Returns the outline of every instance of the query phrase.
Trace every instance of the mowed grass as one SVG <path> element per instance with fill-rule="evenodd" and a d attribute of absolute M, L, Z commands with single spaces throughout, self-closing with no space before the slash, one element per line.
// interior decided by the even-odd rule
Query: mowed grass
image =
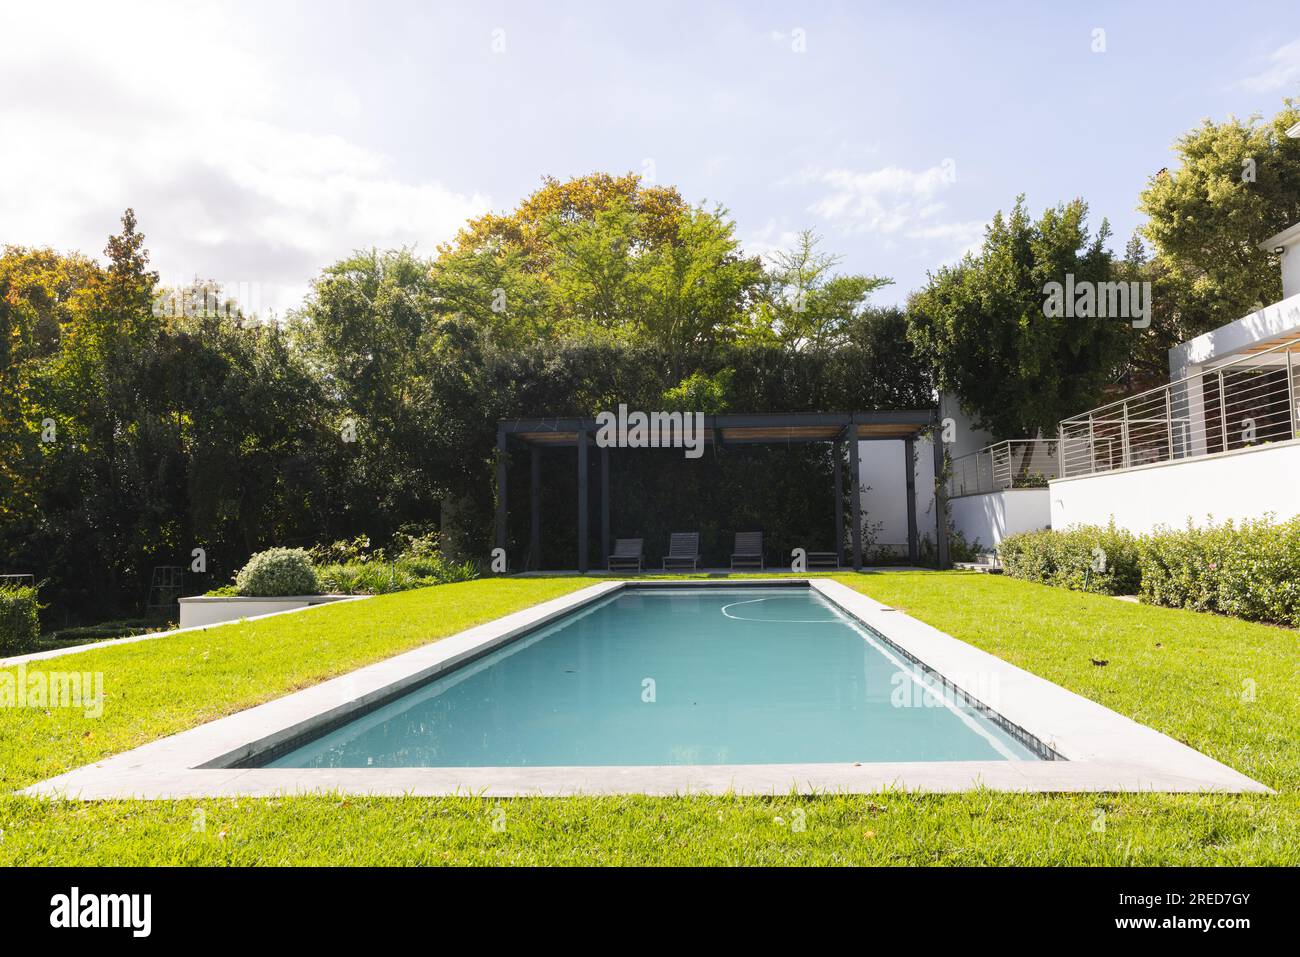
<path fill-rule="evenodd" d="M 1297 632 L 1188 612 L 1145 607 L 998 577 L 957 573 L 889 572 L 835 576 L 847 584 L 1006 659 L 1169 734 L 1279 790 L 1276 796 L 1192 795 L 906 795 L 531 799 L 322 797 L 151 802 L 52 802 L 0 796 L 0 864 L 1295 864 L 1300 862 L 1300 648 Z M 0 789 L 5 791 L 237 710 L 590 583 L 590 579 L 490 579 L 393 595 L 344 606 L 56 659 L 45 667 L 105 672 L 105 715 L 95 720 L 73 710 L 0 709 Z"/>
<path fill-rule="evenodd" d="M 311 609 L 290 615 L 226 625 L 30 663 L 26 671 L 72 671 L 104 674 L 104 714 L 94 718 L 75 708 L 0 708 L 0 791 L 8 791 L 309 686 L 368 664 L 591 584 L 580 578 L 482 580 L 444 585 Z"/>

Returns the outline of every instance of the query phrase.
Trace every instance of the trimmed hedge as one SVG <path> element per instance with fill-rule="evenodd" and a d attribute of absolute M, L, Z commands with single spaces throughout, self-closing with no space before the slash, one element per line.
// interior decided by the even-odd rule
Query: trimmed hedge
<path fill-rule="evenodd" d="M 235 584 L 240 596 L 271 597 L 318 594 L 319 588 L 316 575 L 312 567 L 308 553 L 304 549 L 272 548 L 252 556 L 236 576 Z"/>
<path fill-rule="evenodd" d="M 37 588 L 29 586 L 0 585 L 0 656 L 22 653 L 31 649 L 39 638 L 39 606 Z"/>
<path fill-rule="evenodd" d="M 1073 589 L 1106 594 L 1134 594 L 1139 586 L 1138 539 L 1113 524 L 1105 528 L 1094 526 L 1074 526 L 1062 531 L 1045 530 L 1008 536 L 998 545 L 998 554 L 1006 574 L 1014 577 Z"/>
<path fill-rule="evenodd" d="M 1199 528 L 1189 527 L 1178 531 L 1162 528 L 1142 539 L 1140 548 L 1141 598 L 1147 603 L 1204 611 L 1213 611 L 1253 621 L 1264 621 L 1300 627 L 1300 516 L 1279 524 L 1264 519 Z"/>
<path fill-rule="evenodd" d="M 1075 526 L 1063 531 L 1042 531 L 1009 536 L 998 546 L 1005 573 L 1013 577 L 1082 590 L 1086 579 L 1088 591 L 1115 594 L 1138 594 L 1144 603 L 1201 611 L 1216 612 L 1244 619 L 1300 627 L 1300 520 L 1300 516 L 1279 524 L 1266 519 L 1178 530 L 1162 527 L 1139 538 L 1115 527 Z M 1106 572 L 1085 574 L 1094 557 L 1093 548 L 1101 548 L 1106 556 Z"/>

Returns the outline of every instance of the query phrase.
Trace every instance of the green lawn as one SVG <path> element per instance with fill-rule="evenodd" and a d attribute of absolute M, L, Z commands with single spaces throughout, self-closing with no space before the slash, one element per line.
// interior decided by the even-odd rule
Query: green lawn
<path fill-rule="evenodd" d="M 0 864 L 368 864 L 385 863 L 674 864 L 1204 864 L 1300 864 L 1300 644 L 1297 632 L 1187 612 L 1145 607 L 994 576 L 953 573 L 901 572 L 835 577 L 961 638 L 1175 737 L 1280 791 L 1276 796 L 1161 795 L 1043 796 L 992 793 L 751 798 L 738 797 L 529 799 L 306 798 L 97 803 L 49 802 L 7 795 L 12 789 L 274 697 L 588 584 L 590 579 L 496 579 L 450 585 L 56 659 L 39 667 L 104 672 L 107 703 L 98 720 L 75 710 L 1 709 L 0 719 Z"/>

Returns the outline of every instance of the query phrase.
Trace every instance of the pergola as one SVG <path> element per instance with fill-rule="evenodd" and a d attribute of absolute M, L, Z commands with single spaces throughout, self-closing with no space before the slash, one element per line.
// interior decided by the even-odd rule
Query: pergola
<path fill-rule="evenodd" d="M 936 427 L 938 412 L 930 409 L 842 413 L 764 413 L 705 415 L 704 420 L 704 444 L 720 447 L 756 444 L 783 445 L 827 442 L 834 446 L 834 497 L 837 559 L 843 565 L 842 445 L 847 441 L 849 450 L 852 568 L 862 569 L 860 441 L 904 440 L 909 560 L 916 563 L 918 554 L 913 445 L 918 434 Z M 595 440 L 599 427 L 595 419 L 571 418 L 502 419 L 498 424 L 496 477 L 497 481 L 496 545 L 504 550 L 507 543 L 507 460 L 512 448 L 528 448 L 531 453 L 531 531 L 529 551 L 533 568 L 540 566 L 540 451 L 545 448 L 575 447 L 577 451 L 578 487 L 577 515 L 578 571 L 588 572 L 589 452 L 594 446 L 600 459 L 600 536 L 602 560 L 608 556 L 610 545 L 609 447 L 596 447 Z M 942 443 L 933 442 L 937 501 L 935 534 L 940 567 L 948 566 L 948 546 L 942 483 L 943 457 Z"/>

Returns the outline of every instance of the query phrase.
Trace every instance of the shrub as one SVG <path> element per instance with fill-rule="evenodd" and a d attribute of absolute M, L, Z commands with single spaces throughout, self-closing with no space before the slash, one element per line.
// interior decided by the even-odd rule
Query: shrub
<path fill-rule="evenodd" d="M 1114 527 L 1078 526 L 1062 531 L 1043 531 L 1010 536 L 999 545 L 999 555 L 1008 576 L 1079 589 L 1087 582 L 1088 590 L 1116 594 L 1138 593 L 1144 603 L 1207 612 L 1216 612 L 1245 619 L 1300 627 L 1300 516 L 1279 524 L 1270 517 L 1236 524 L 1232 522 L 1177 530 L 1161 527 L 1139 538 Z M 1106 572 L 1086 573 L 1098 546 L 1106 553 Z"/>
<path fill-rule="evenodd" d="M 369 537 L 364 533 L 350 540 L 337 540 L 329 544 L 319 544 L 312 547 L 307 553 L 312 564 L 316 566 L 363 563 L 373 560 L 383 561 L 383 549 L 372 549 Z"/>
<path fill-rule="evenodd" d="M 303 549 L 273 548 L 253 555 L 236 576 L 235 583 L 240 596 L 271 597 L 293 595 L 306 595 L 318 593 L 317 577 L 312 568 L 307 552 Z"/>
<path fill-rule="evenodd" d="M 950 561 L 968 563 L 976 561 L 984 550 L 978 538 L 971 542 L 967 541 L 963 533 L 959 531 L 950 531 L 949 540 L 949 555 Z"/>
<path fill-rule="evenodd" d="M 395 562 L 384 564 L 374 562 L 327 565 L 318 569 L 318 578 L 323 589 L 331 593 L 346 594 L 381 594 L 475 578 L 478 570 L 470 563 L 459 564 L 449 562 L 439 554 L 397 558 Z"/>
<path fill-rule="evenodd" d="M 37 588 L 29 586 L 0 585 L 0 656 L 19 653 L 30 650 L 39 638 L 39 606 Z"/>
<path fill-rule="evenodd" d="M 1045 530 L 1008 536 L 998 545 L 998 554 L 1006 574 L 1012 577 L 1079 590 L 1108 594 L 1131 594 L 1137 591 L 1139 584 L 1138 539 L 1126 530 L 1116 528 L 1113 522 L 1108 526 L 1073 526 L 1065 530 Z"/>
<path fill-rule="evenodd" d="M 1300 626 L 1300 516 L 1277 525 L 1268 518 L 1243 522 L 1238 528 L 1233 522 L 1175 531 L 1162 527 L 1140 541 L 1141 598 L 1147 603 L 1204 611 L 1214 611 L 1246 619 Z"/>

